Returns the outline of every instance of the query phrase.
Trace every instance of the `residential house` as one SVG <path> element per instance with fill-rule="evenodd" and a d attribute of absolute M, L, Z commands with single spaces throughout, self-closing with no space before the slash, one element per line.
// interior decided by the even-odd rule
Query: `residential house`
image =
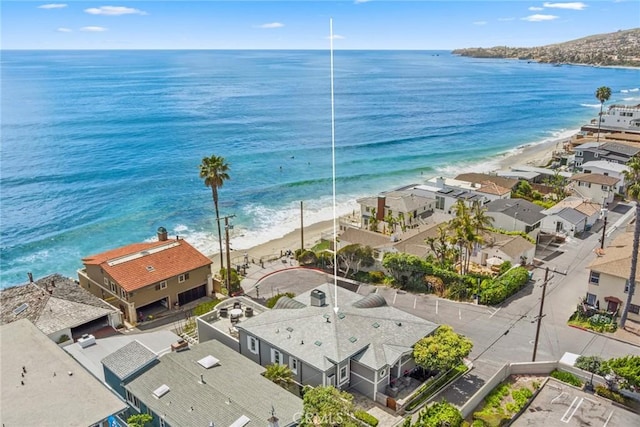
<path fill-rule="evenodd" d="M 514 165 L 509 168 L 510 172 L 503 171 L 498 173 L 501 176 L 505 177 L 509 176 L 514 177 L 519 176 L 523 179 L 525 179 L 532 184 L 537 184 L 544 183 L 557 176 L 561 177 L 563 180 L 568 181 L 572 175 L 570 172 L 554 169 L 525 165 Z"/>
<path fill-rule="evenodd" d="M 598 252 L 598 256 L 589 264 L 589 278 L 587 288 L 586 301 L 589 305 L 598 307 L 612 313 L 618 312 L 626 302 L 628 295 L 628 282 L 632 256 L 633 232 L 628 231 L 615 238 L 607 248 Z M 640 277 L 636 276 L 635 290 L 632 300 L 628 316 L 630 320 L 640 321 L 640 295 L 638 291 L 640 284 Z M 640 261 L 637 267 L 640 272 Z"/>
<path fill-rule="evenodd" d="M 575 147 L 575 167 L 580 168 L 587 162 L 604 160 L 610 162 L 623 164 L 627 164 L 629 160 L 640 152 L 640 144 L 620 141 L 609 141 L 602 143 L 586 143 Z"/>
<path fill-rule="evenodd" d="M 87 257 L 83 259 L 84 268 L 78 270 L 79 284 L 88 291 L 120 308 L 128 322 L 135 323 L 141 313 L 144 317 L 145 310 L 172 309 L 210 294 L 214 291 L 211 276 L 211 260 L 205 256 L 183 239 L 167 239 L 166 230 L 161 227 L 158 231 L 158 241 L 137 243 Z"/>
<path fill-rule="evenodd" d="M 629 170 L 627 165 L 601 160 L 599 161 L 592 161 L 582 164 L 582 171 L 585 173 L 593 173 L 618 178 L 619 180 L 615 187 L 615 192 L 621 194 L 625 194 L 625 185 L 624 172 Z"/>
<path fill-rule="evenodd" d="M 478 185 L 487 183 L 491 183 L 497 186 L 512 191 L 517 185 L 520 179 L 517 179 L 495 175 L 480 173 L 470 172 L 472 173 L 462 173 L 455 177 L 456 180 L 469 182 Z"/>
<path fill-rule="evenodd" d="M 405 372 L 414 368 L 413 347 L 416 342 L 435 331 L 438 325 L 389 306 L 381 295 L 373 293 L 365 297 L 328 283 L 293 298 L 283 297 L 279 299 L 274 308 L 238 323 L 240 353 L 260 365 L 285 364 L 291 368 L 296 381 L 304 385 L 319 386 L 332 385 L 344 390 L 352 389 L 373 400 L 381 395 L 393 393 L 393 385 Z"/>
<path fill-rule="evenodd" d="M 615 132 L 620 132 L 636 134 L 640 134 L 640 105 L 629 105 L 615 104 L 609 106 L 600 117 L 592 119 L 589 124 L 582 126 L 581 131 L 608 133 Z"/>
<path fill-rule="evenodd" d="M 552 233 L 560 233 L 572 236 L 578 235 L 587 229 L 587 221 L 588 217 L 586 215 L 571 207 L 556 208 L 555 206 L 542 212 L 545 216 L 542 221 L 541 226 L 541 231 Z"/>
<path fill-rule="evenodd" d="M 437 212 L 443 212 L 449 214 L 453 214 L 453 206 L 461 199 L 469 208 L 475 201 L 484 204 L 491 200 L 506 198 L 510 197 L 510 190 L 499 186 L 492 182 L 487 182 L 478 184 L 466 181 L 441 177 L 434 177 L 419 185 L 415 186 L 415 189 L 422 192 L 429 197 L 433 197 L 436 201 L 435 208 Z"/>
<path fill-rule="evenodd" d="M 546 216 L 542 212 L 543 208 L 535 204 L 523 199 L 499 199 L 491 202 L 486 205 L 487 211 L 487 215 L 493 217 L 493 228 L 502 229 L 508 231 L 522 231 L 533 236 L 537 235 L 537 230 L 540 228 L 542 219 Z"/>
<path fill-rule="evenodd" d="M 532 264 L 535 255 L 536 245 L 523 237 L 518 235 L 508 235 L 490 231 L 482 232 L 483 243 L 472 252 L 471 261 L 482 266 L 487 266 L 487 260 L 491 258 L 496 258 L 509 262 L 513 265 L 522 264 Z"/>
<path fill-rule="evenodd" d="M 159 357 L 138 343 L 129 344 L 103 360 L 107 382 L 130 404 L 133 413 L 149 413 L 153 418 L 151 425 L 155 427 L 196 426 L 230 426 L 237 427 L 296 426 L 302 412 L 302 400 L 261 375 L 265 369 L 217 341 L 212 340 L 190 346 L 187 350 L 170 352 Z"/>
<path fill-rule="evenodd" d="M 375 219 L 383 222 L 388 215 L 398 219 L 398 228 L 418 226 L 422 219 L 426 218 L 432 214 L 435 206 L 435 200 L 431 197 L 415 190 L 414 186 L 410 185 L 391 191 L 382 193 L 376 197 L 365 197 L 357 200 L 361 210 L 361 227 L 365 229 L 369 229 L 371 220 L 375 212 Z"/>
<path fill-rule="evenodd" d="M 358 228 L 348 227 L 340 235 L 338 241 L 338 250 L 343 248 L 352 244 L 358 244 L 364 246 L 368 246 L 372 248 L 374 252 L 374 258 L 381 262 L 385 252 L 393 252 L 394 237 L 376 232 Z M 400 235 L 402 236 L 406 233 L 402 233 Z"/>
<path fill-rule="evenodd" d="M 123 322 L 120 310 L 88 292 L 71 279 L 57 274 L 53 274 L 32 282 L 22 285 L 0 290 L 0 304 L 3 308 L 0 312 L 0 324 L 6 324 L 25 318 L 31 321 L 34 325 L 55 342 L 62 342 L 73 338 L 77 339 L 82 335 L 104 327 L 116 328 Z"/>
<path fill-rule="evenodd" d="M 3 344 L 0 348 L 0 357 L 2 361 L 2 377 L 0 399 L 0 420 L 3 426 L 76 426 L 107 427 L 113 425 L 126 425 L 123 414 L 127 409 L 127 405 L 83 368 L 25 317 L 16 321 L 0 326 L 0 332 Z"/>
<path fill-rule="evenodd" d="M 565 208 L 572 208 L 586 216 L 586 228 L 590 229 L 598 220 L 602 219 L 603 213 L 601 205 L 582 198 L 577 196 L 568 196 L 560 201 L 549 209 L 542 211 L 545 215 L 550 215 L 560 211 Z M 556 227 L 554 226 L 549 226 L 549 222 L 545 223 L 546 219 L 543 222 L 542 228 L 546 231 L 550 231 Z"/>
<path fill-rule="evenodd" d="M 606 208 L 613 200 L 615 195 L 615 189 L 616 185 L 620 180 L 617 178 L 596 173 L 580 173 L 572 176 L 571 180 L 572 184 L 571 189 L 581 197 L 588 199 Z"/>

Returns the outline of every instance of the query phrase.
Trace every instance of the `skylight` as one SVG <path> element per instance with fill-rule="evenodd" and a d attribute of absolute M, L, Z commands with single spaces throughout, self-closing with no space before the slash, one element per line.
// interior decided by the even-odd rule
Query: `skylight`
<path fill-rule="evenodd" d="M 155 390 L 153 391 L 153 395 L 157 398 L 159 398 L 166 394 L 171 389 L 165 384 L 162 385 Z"/>
<path fill-rule="evenodd" d="M 322 344 L 322 342 L 318 340 L 317 342 L 316 340 L 314 344 L 317 346 L 321 346 Z"/>
<path fill-rule="evenodd" d="M 353 336 L 349 338 L 349 340 L 351 343 L 355 343 L 357 340 L 357 338 Z"/>
<path fill-rule="evenodd" d="M 375 328 L 379 328 L 381 326 L 376 322 L 371 325 Z"/>
<path fill-rule="evenodd" d="M 199 360 L 198 361 L 198 365 L 199 364 L 205 368 L 208 369 L 219 364 L 219 360 L 211 355 L 207 355 L 207 356 Z"/>
<path fill-rule="evenodd" d="M 339 313 L 338 315 L 339 319 L 343 319 L 345 318 L 345 314 L 343 313 Z"/>
<path fill-rule="evenodd" d="M 152 272 L 156 270 L 155 269 L 153 266 L 147 266 L 146 268 L 148 272 Z"/>
<path fill-rule="evenodd" d="M 285 329 L 289 332 L 292 332 L 293 330 L 293 328 L 292 327 L 288 327 Z"/>

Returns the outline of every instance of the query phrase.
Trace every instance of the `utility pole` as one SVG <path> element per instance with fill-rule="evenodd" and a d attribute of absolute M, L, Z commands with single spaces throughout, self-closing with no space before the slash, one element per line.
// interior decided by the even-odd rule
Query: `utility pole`
<path fill-rule="evenodd" d="M 550 268 L 546 267 L 545 274 L 542 291 L 542 296 L 540 306 L 539 314 L 537 318 L 537 326 L 534 344 L 532 362 L 535 362 L 539 337 L 541 322 L 543 315 L 543 310 L 544 302 L 546 291 L 546 287 L 548 279 L 549 269 Z"/>
<path fill-rule="evenodd" d="M 605 233 L 607 225 L 607 215 L 605 212 L 604 217 L 604 223 L 602 233 L 600 249 L 604 249 L 605 239 Z"/>
<path fill-rule="evenodd" d="M 301 243 L 301 251 L 304 251 L 304 231 L 303 212 L 303 201 L 300 201 L 300 223 Z"/>

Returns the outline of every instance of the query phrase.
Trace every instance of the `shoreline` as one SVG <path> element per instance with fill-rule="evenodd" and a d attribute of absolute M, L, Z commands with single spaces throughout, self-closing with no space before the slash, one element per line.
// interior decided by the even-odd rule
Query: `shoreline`
<path fill-rule="evenodd" d="M 579 130 L 571 131 L 571 136 L 566 136 L 569 132 L 561 136 L 542 142 L 523 145 L 502 154 L 497 154 L 499 169 L 508 169 L 516 160 L 517 164 L 543 167 L 552 159 L 554 151 L 564 150 L 564 144 L 570 141 Z M 230 251 L 231 266 L 244 264 L 244 256 L 247 255 L 250 263 L 260 264 L 260 260 L 275 259 L 288 250 L 294 251 L 301 247 L 301 229 L 298 227 L 283 236 L 245 249 Z M 333 230 L 333 218 L 309 224 L 304 226 L 304 249 L 309 249 L 321 240 L 322 235 L 326 233 L 331 234 Z M 207 255 L 213 262 L 211 270 L 215 273 L 220 270 L 220 257 L 218 252 Z M 226 253 L 224 262 L 226 265 Z M 382 189 L 386 191 L 390 189 Z"/>

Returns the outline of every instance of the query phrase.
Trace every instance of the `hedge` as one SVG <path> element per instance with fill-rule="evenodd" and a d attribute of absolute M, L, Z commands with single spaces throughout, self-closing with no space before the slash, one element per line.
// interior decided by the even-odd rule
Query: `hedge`
<path fill-rule="evenodd" d="M 550 376 L 561 381 L 577 387 L 582 387 L 582 381 L 578 377 L 571 373 L 563 371 L 555 370 L 550 373 Z"/>
<path fill-rule="evenodd" d="M 373 427 L 375 427 L 378 425 L 379 421 L 376 417 L 363 410 L 356 410 L 354 413 L 355 418 L 364 422 L 369 425 Z"/>
<path fill-rule="evenodd" d="M 485 304 L 492 305 L 500 303 L 523 288 L 529 280 L 529 271 L 523 267 L 516 267 L 496 279 L 485 279 L 481 284 L 481 296 L 480 301 Z"/>

